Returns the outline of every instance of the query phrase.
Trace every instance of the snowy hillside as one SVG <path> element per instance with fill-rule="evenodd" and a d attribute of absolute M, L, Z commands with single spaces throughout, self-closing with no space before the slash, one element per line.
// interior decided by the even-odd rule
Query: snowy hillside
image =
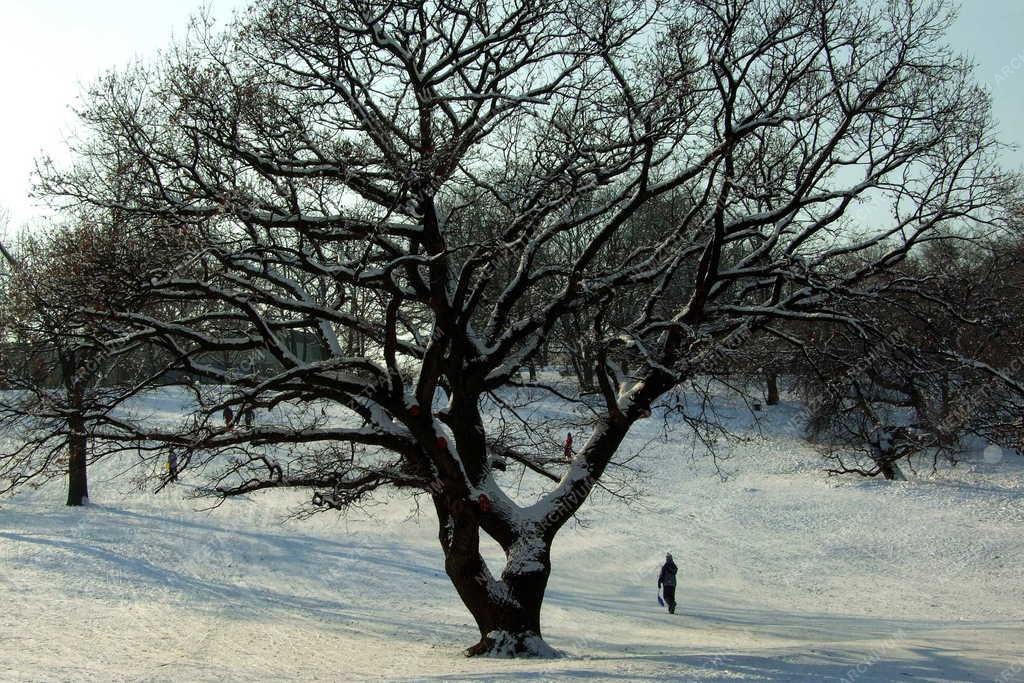
<path fill-rule="evenodd" d="M 546 640 L 567 655 L 552 661 L 467 660 L 459 653 L 479 636 L 445 575 L 430 506 L 395 498 L 343 517 L 330 513 L 303 520 L 290 517 L 308 496 L 274 491 L 202 512 L 186 483 L 156 495 L 138 489 L 128 460 L 104 463 L 92 471 L 92 507 L 66 510 L 59 483 L 0 501 L 0 679 L 176 681 L 255 680 L 671 680 L 1024 681 L 1024 458 L 990 452 L 969 455 L 959 467 L 898 482 L 827 478 L 813 449 L 795 436 L 794 405 L 772 407 L 758 428 L 738 409 L 729 420 L 745 440 L 720 444 L 720 471 L 707 457 L 691 456 L 691 441 L 684 430 L 645 447 L 640 463 L 649 494 L 630 507 L 601 495 L 584 507 L 584 524 L 565 529 L 554 543 L 554 569 L 543 616 Z M 656 604 L 656 576 L 665 551 L 672 551 L 680 568 L 679 613 L 669 616 Z M 632 435 L 631 447 L 639 448 L 658 433 L 657 419 Z"/>

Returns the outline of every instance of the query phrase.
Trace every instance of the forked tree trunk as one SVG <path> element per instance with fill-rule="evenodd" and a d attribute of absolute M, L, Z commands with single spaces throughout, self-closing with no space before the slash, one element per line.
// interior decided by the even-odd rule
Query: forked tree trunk
<path fill-rule="evenodd" d="M 540 535 L 521 534 L 505 549 L 508 561 L 500 577 L 494 577 L 480 554 L 480 535 L 479 512 L 473 503 L 462 501 L 448 502 L 436 498 L 440 527 L 440 541 L 445 554 L 446 572 L 463 602 L 474 618 L 480 633 L 480 641 L 465 651 L 466 656 L 485 655 L 503 657 L 530 656 L 552 657 L 558 655 L 543 639 L 540 622 L 540 614 L 550 571 L 550 543 Z"/>
<path fill-rule="evenodd" d="M 70 432 L 68 443 L 69 448 L 68 471 L 69 480 L 67 506 L 84 506 L 88 501 L 87 450 L 87 439 L 84 421 L 80 415 L 76 415 L 68 420 Z"/>

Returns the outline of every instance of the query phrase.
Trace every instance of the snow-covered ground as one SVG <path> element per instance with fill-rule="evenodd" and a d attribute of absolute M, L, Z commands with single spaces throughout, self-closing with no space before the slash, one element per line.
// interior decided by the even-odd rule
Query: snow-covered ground
<path fill-rule="evenodd" d="M 306 497 L 297 492 L 269 492 L 204 512 L 185 484 L 155 495 L 135 486 L 122 460 L 93 468 L 93 506 L 80 510 L 64 509 L 61 482 L 0 501 L 0 680 L 254 681 L 259 680 L 643 680 L 1024 681 L 1024 457 L 990 451 L 969 455 L 959 467 L 920 472 L 905 483 L 826 478 L 814 449 L 796 437 L 795 405 L 772 407 L 758 429 L 739 409 L 726 417 L 745 440 L 720 445 L 721 471 L 693 450 L 686 432 L 645 446 L 641 463 L 649 495 L 630 507 L 600 496 L 583 508 L 585 525 L 565 529 L 555 542 L 553 575 L 543 615 L 546 639 L 567 656 L 556 660 L 513 661 L 463 658 L 459 653 L 479 636 L 444 574 L 430 507 L 397 498 L 348 515 L 324 514 L 305 520 L 289 518 Z M 656 603 L 656 576 L 665 551 L 673 552 L 681 572 L 678 614 L 668 616 Z M 634 434 L 631 445 L 638 449 L 659 431 L 656 419 Z"/>

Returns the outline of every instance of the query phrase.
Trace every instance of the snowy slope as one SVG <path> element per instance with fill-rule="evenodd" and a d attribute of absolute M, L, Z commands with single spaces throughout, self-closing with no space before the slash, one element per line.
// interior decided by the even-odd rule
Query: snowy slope
<path fill-rule="evenodd" d="M 744 440 L 720 445 L 720 471 L 708 457 L 694 456 L 686 433 L 646 446 L 641 462 L 650 495 L 630 507 L 600 496 L 584 508 L 585 527 L 565 528 L 554 547 L 554 571 L 544 613 L 545 637 L 567 656 L 553 661 L 464 660 L 458 653 L 478 636 L 445 576 L 428 505 L 418 517 L 409 500 L 391 499 L 345 517 L 324 514 L 305 520 L 289 518 L 305 499 L 299 492 L 269 492 L 203 512 L 185 484 L 156 495 L 138 490 L 124 460 L 95 467 L 92 484 L 93 505 L 85 510 L 64 509 L 60 482 L 0 502 L 0 680 L 562 680 L 752 680 L 939 681 L 1024 680 L 1024 458 L 974 454 L 958 467 L 896 483 L 826 478 L 813 449 L 797 438 L 796 406 L 775 406 L 756 427 L 741 409 L 726 406 L 727 418 Z M 656 575 L 665 551 L 672 551 L 680 567 L 679 614 L 668 615 L 656 605 Z M 659 424 L 652 419 L 631 438 L 637 449 L 657 434 Z M 174 410 L 171 398 L 152 410 Z"/>

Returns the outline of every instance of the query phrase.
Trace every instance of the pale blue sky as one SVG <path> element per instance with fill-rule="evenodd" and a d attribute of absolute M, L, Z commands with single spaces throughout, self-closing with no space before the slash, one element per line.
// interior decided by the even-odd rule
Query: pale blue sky
<path fill-rule="evenodd" d="M 75 120 L 71 110 L 83 88 L 104 71 L 130 62 L 139 57 L 148 57 L 168 45 L 173 35 L 183 35 L 191 15 L 205 4 L 219 17 L 229 17 L 232 8 L 245 6 L 245 0 L 35 0 L 0 0 L 0 206 L 11 212 L 13 225 L 19 225 L 40 212 L 28 200 L 34 160 L 44 151 L 60 159 L 63 143 Z"/>
<path fill-rule="evenodd" d="M 82 87 L 102 71 L 153 54 L 168 43 L 173 33 L 181 34 L 202 0 L 0 0 L 0 203 L 0 208 L 8 209 L 15 224 L 21 224 L 39 213 L 28 198 L 33 161 L 43 150 L 59 158 L 63 139 L 74 121 L 71 109 Z M 1024 94 L 1024 0 L 962 0 L 960 17 L 950 37 L 951 44 L 977 61 L 977 79 L 990 87 L 1005 140 L 1024 147 L 1024 128 L 1021 124 Z M 216 16 L 227 17 L 233 8 L 245 6 L 247 0 L 206 0 Z M 1015 168 L 1024 166 L 1024 150 L 1007 154 L 1006 163 Z"/>

